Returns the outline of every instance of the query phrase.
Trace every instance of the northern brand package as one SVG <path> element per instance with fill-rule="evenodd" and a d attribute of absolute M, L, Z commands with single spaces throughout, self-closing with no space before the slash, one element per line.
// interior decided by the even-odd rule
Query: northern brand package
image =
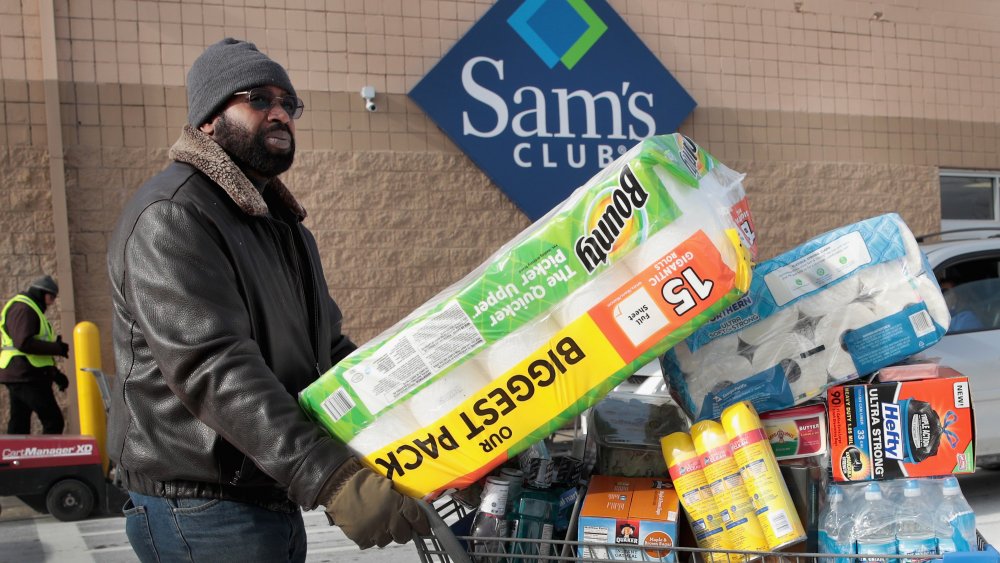
<path fill-rule="evenodd" d="M 547 435 L 602 398 L 609 390 L 737 300 L 749 285 L 752 235 L 741 178 L 686 138 L 677 134 L 643 140 L 465 277 L 336 365 L 300 394 L 300 403 L 308 415 L 358 453 L 367 465 L 392 480 L 396 488 L 412 496 L 432 498 L 450 489 L 461 489 Z"/>
<path fill-rule="evenodd" d="M 664 549 L 657 549 L 651 546 L 668 548 L 677 544 L 679 498 L 668 480 L 652 478 L 636 478 L 595 475 L 591 479 L 579 516 L 578 526 L 579 556 L 585 558 L 612 560 L 675 562 L 674 552 Z M 615 544 L 611 548 L 603 544 Z M 603 545 L 585 545 L 589 543 Z"/>
<path fill-rule="evenodd" d="M 716 418 L 726 406 L 748 399 L 761 412 L 787 408 L 818 396 L 831 385 L 842 383 L 902 360 L 933 345 L 944 335 L 950 323 L 950 315 L 934 276 L 908 227 L 897 214 L 886 214 L 830 231 L 757 266 L 747 295 L 664 355 L 662 364 L 672 392 L 689 415 L 697 419 Z"/>
<path fill-rule="evenodd" d="M 836 481 L 888 480 L 904 477 L 926 477 L 975 472 L 973 409 L 969 383 L 966 376 L 926 380 L 838 386 L 828 390 L 828 400 L 832 474 Z"/>

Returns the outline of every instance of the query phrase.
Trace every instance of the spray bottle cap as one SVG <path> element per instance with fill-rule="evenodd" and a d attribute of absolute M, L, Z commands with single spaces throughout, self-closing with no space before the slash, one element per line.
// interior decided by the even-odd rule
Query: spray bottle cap
<path fill-rule="evenodd" d="M 865 500 L 880 500 L 883 498 L 881 489 L 877 483 L 871 483 L 866 486 L 865 493 Z"/>
<path fill-rule="evenodd" d="M 908 498 L 914 497 L 918 497 L 921 495 L 921 491 L 919 482 L 913 479 L 910 479 L 906 481 L 904 488 L 904 496 Z"/>

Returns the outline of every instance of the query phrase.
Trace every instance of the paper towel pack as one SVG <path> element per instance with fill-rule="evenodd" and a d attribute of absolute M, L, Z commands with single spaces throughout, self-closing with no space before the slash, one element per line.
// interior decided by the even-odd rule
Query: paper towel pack
<path fill-rule="evenodd" d="M 749 399 L 760 412 L 790 407 L 816 396 L 830 386 L 872 372 L 921 351 L 941 339 L 951 321 L 939 287 L 910 230 L 897 214 L 887 214 L 831 231 L 756 267 L 749 292 L 719 317 L 710 321 L 662 357 L 663 370 L 672 392 L 685 410 L 696 419 L 717 418 L 725 406 Z"/>
<path fill-rule="evenodd" d="M 754 248 L 752 224 L 740 175 L 722 165 L 684 136 L 677 134 L 643 140 L 470 273 L 335 366 L 300 394 L 300 403 L 309 416 L 359 454 L 368 466 L 392 479 L 396 488 L 413 496 L 430 498 L 452 488 L 462 488 L 556 429 L 604 396 L 612 388 L 734 302 L 749 287 L 749 257 Z"/>

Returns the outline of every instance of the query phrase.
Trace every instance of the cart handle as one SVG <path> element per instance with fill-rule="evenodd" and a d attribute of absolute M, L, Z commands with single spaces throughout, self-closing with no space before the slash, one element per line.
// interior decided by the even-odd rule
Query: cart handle
<path fill-rule="evenodd" d="M 425 513 L 431 528 L 431 535 L 435 537 L 438 542 L 454 563 L 472 563 L 472 560 L 460 543 L 450 528 L 432 506 L 428 503 L 422 500 L 417 500 L 418 504 Z M 424 537 L 414 531 L 413 536 L 414 542 L 422 542 Z"/>
<path fill-rule="evenodd" d="M 107 377 L 100 369 L 94 368 L 81 368 L 81 371 L 90 373 L 95 379 L 103 402 L 106 414 L 109 413 L 110 406 L 111 394 Z"/>

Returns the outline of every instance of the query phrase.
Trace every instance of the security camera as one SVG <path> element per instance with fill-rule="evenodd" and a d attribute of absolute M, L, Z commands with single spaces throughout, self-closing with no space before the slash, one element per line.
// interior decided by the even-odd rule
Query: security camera
<path fill-rule="evenodd" d="M 375 94 L 375 90 L 373 86 L 366 86 L 361 89 L 361 95 L 365 101 L 365 109 L 369 112 L 374 112 L 378 109 L 374 101 Z"/>

